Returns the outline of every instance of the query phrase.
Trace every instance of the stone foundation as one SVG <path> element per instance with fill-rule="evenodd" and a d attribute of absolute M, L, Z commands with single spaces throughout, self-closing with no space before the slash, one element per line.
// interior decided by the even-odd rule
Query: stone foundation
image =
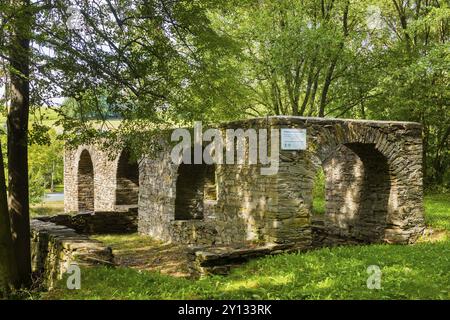
<path fill-rule="evenodd" d="M 81 266 L 104 265 L 110 266 L 114 265 L 114 257 L 111 249 L 99 241 L 91 239 L 86 235 L 91 234 L 97 234 L 132 233 L 137 231 L 137 208 L 119 212 L 99 212 L 83 213 L 71 215 L 63 214 L 52 216 L 41 216 L 31 220 L 31 240 L 33 273 L 41 285 L 46 288 L 52 288 L 63 275 L 71 263 L 75 263 Z"/>
<path fill-rule="evenodd" d="M 81 234 L 118 234 L 133 233 L 137 231 L 137 208 L 135 208 L 125 212 L 118 212 L 110 211 L 104 212 L 91 212 L 76 214 L 62 214 L 54 216 L 45 216 L 37 217 L 36 219 L 41 221 L 53 223 L 57 225 L 61 225 L 72 229 Z"/>
<path fill-rule="evenodd" d="M 293 243 L 288 244 L 270 244 L 262 246 L 246 246 L 242 247 L 224 246 L 202 247 L 196 247 L 190 248 L 189 253 L 193 268 L 191 272 L 192 272 L 193 277 L 199 277 L 207 275 L 227 275 L 232 268 L 253 259 L 269 255 L 275 255 L 284 253 L 288 253 L 304 251 L 307 248 L 301 247 Z"/>
<path fill-rule="evenodd" d="M 55 286 L 57 280 L 61 279 L 64 273 L 66 273 L 71 263 L 76 263 L 81 266 L 104 265 L 113 265 L 113 257 L 111 249 L 105 246 L 99 241 L 89 239 L 87 236 L 78 234 L 72 229 L 49 222 L 37 220 L 31 220 L 31 227 L 32 270 L 34 275 L 37 279 L 39 284 L 47 288 L 51 288 Z"/>

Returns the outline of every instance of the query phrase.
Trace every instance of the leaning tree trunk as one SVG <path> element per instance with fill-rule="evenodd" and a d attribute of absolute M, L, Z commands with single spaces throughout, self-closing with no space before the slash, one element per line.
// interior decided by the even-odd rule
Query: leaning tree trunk
<path fill-rule="evenodd" d="M 7 295 L 16 288 L 18 283 L 14 251 L 11 232 L 10 218 L 9 214 L 4 169 L 3 155 L 1 151 L 1 144 L 0 147 L 0 298 Z"/>
<path fill-rule="evenodd" d="M 30 29 L 31 18 L 29 10 L 30 6 L 29 0 L 13 0 L 12 4 L 16 14 L 12 21 L 9 56 L 11 61 L 10 82 L 10 105 L 7 119 L 8 135 L 8 172 L 9 176 L 8 191 L 8 202 L 12 225 L 13 239 L 19 283 L 21 287 L 28 287 L 31 283 L 30 224 L 29 211 L 28 169 L 27 146 L 29 102 L 29 81 Z"/>

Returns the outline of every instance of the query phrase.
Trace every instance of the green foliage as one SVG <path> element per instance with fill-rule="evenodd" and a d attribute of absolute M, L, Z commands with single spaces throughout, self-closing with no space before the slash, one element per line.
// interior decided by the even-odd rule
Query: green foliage
<path fill-rule="evenodd" d="M 46 189 L 53 191 L 55 185 L 63 182 L 63 152 L 64 148 L 63 143 L 58 137 L 57 132 L 53 129 L 51 129 L 46 132 L 45 140 L 30 145 L 28 150 L 29 164 L 30 203 L 40 202 Z"/>
<path fill-rule="evenodd" d="M 241 104 L 252 106 L 246 112 L 252 115 L 281 114 L 415 121 L 424 124 L 425 182 L 427 186 L 436 185 L 448 185 L 450 181 L 450 112 L 449 69 L 450 61 L 449 32 L 450 10 L 448 1 L 425 1 L 374 0 L 352 1 L 343 0 L 319 2 L 315 1 L 288 1 L 279 2 L 269 1 L 244 2 L 234 10 L 218 13 L 212 16 L 215 28 L 239 41 L 241 53 L 233 64 L 241 70 L 246 98 Z"/>
<path fill-rule="evenodd" d="M 49 108 L 34 108 L 30 117 L 29 128 L 30 126 L 29 135 L 28 159 L 29 169 L 29 199 L 31 204 L 40 203 L 46 190 L 52 191 L 56 185 L 63 183 L 63 161 L 64 143 L 58 133 L 62 128 L 56 125 L 59 117 L 58 113 Z M 0 136 L 2 144 L 2 151 L 5 156 L 7 153 L 7 137 L 5 133 Z M 7 157 L 4 157 L 5 167 L 5 174 L 7 178 Z M 0 123 L 5 124 L 6 118 L 0 116 Z"/>
<path fill-rule="evenodd" d="M 355 3 L 350 6 L 348 1 L 336 1 L 324 8 L 316 1 L 285 1 L 281 2 L 259 1 L 258 3 L 250 2 L 229 13 L 225 18 L 221 16 L 217 17 L 217 27 L 237 39 L 241 39 L 242 51 L 239 64 L 248 92 L 248 101 L 254 107 L 250 110 L 256 115 L 278 114 L 310 115 L 314 116 L 328 114 L 325 109 L 332 100 L 331 106 L 342 108 L 352 102 L 353 92 L 345 88 L 346 96 L 342 92 L 329 92 L 332 78 L 336 78 L 335 73 L 347 81 L 355 77 L 355 71 L 363 61 L 360 53 L 352 46 L 352 42 L 360 41 L 367 31 L 362 28 L 361 10 L 365 8 Z M 347 68 L 351 63 L 354 68 Z M 328 97 L 329 93 L 334 97 Z"/>
<path fill-rule="evenodd" d="M 51 104 L 52 97 L 67 97 L 65 106 L 56 110 L 61 117 L 57 123 L 64 128 L 65 139 L 76 144 L 107 138 L 111 140 L 104 146 L 117 149 L 124 140 L 136 147 L 158 133 L 158 129 L 189 124 L 193 121 L 216 122 L 246 117 L 278 114 L 417 121 L 424 125 L 424 169 L 426 186 L 448 185 L 450 180 L 450 145 L 449 72 L 449 5 L 447 0 L 426 1 L 372 0 L 298 1 L 294 0 L 228 1 L 196 0 L 192 1 L 124 0 L 112 4 L 99 0 L 85 1 L 78 4 L 80 19 L 76 28 L 67 28 L 69 1 L 58 0 L 44 5 L 39 2 L 30 5 L 35 17 L 32 36 L 32 105 Z M 2 17 L 6 21 L 14 8 L 2 3 Z M 112 124 L 108 118 L 112 115 L 120 117 L 122 121 Z M 0 43 L 0 54 L 5 55 L 8 48 Z M 134 153 L 143 153 L 142 147 Z"/>
<path fill-rule="evenodd" d="M 450 241 L 448 237 L 436 242 L 423 242 L 412 245 L 371 245 L 328 248 L 297 254 L 287 254 L 258 259 L 236 269 L 228 276 L 213 276 L 196 281 L 177 278 L 154 273 L 124 268 L 111 268 L 99 267 L 82 269 L 82 290 L 68 290 L 64 288 L 65 281 L 61 281 L 58 288 L 45 294 L 40 298 L 51 299 L 450 299 L 450 282 L 448 276 L 448 267 L 450 263 Z M 426 213 L 427 221 L 433 228 L 446 228 L 449 232 L 450 207 L 449 198 L 442 195 L 426 197 Z M 369 290 L 366 285 L 368 275 L 366 271 L 369 265 L 378 265 L 382 270 L 381 290 Z"/>
<path fill-rule="evenodd" d="M 46 134 L 39 142 L 41 144 L 35 143 L 31 144 L 28 149 L 29 177 L 29 199 L 32 204 L 41 202 L 46 190 L 50 189 L 54 186 L 63 182 L 63 142 L 59 140 L 54 129 L 50 129 Z M 2 152 L 6 155 L 6 136 L 2 135 Z M 7 160 L 5 157 L 5 176 L 8 174 L 6 165 Z"/>

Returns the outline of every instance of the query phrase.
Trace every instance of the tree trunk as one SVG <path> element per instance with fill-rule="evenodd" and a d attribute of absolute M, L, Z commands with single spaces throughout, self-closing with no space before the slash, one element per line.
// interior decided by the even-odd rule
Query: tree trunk
<path fill-rule="evenodd" d="M 29 0 L 12 1 L 16 14 L 12 21 L 12 30 L 10 42 L 10 59 L 11 63 L 10 70 L 10 105 L 7 118 L 8 136 L 8 198 L 9 210 L 11 218 L 13 242 L 17 266 L 18 278 L 21 287 L 28 287 L 31 283 L 31 267 L 30 234 L 28 176 L 27 142 L 29 103 L 29 85 L 30 25 L 31 21 Z"/>
<path fill-rule="evenodd" d="M 327 97 L 330 85 L 331 85 L 333 73 L 338 59 L 337 55 L 331 63 L 328 69 L 323 87 L 320 101 L 319 112 L 318 116 L 320 117 L 324 117 L 325 115 L 325 109 L 327 102 Z"/>
<path fill-rule="evenodd" d="M 323 87 L 320 101 L 319 112 L 318 117 L 325 117 L 325 109 L 327 102 L 327 97 L 329 89 L 331 84 L 334 71 L 336 66 L 339 59 L 339 55 L 344 47 L 344 42 L 349 33 L 348 26 L 348 15 L 350 3 L 351 2 L 347 1 L 344 9 L 342 21 L 343 21 L 343 34 L 344 38 L 339 45 L 339 49 L 338 52 L 331 62 L 326 74 L 325 81 Z"/>
<path fill-rule="evenodd" d="M 13 245 L 11 231 L 10 219 L 8 207 L 4 169 L 3 155 L 0 150 L 0 298 L 6 296 L 17 287 L 17 272 Z M 0 149 L 1 151 L 1 144 Z"/>

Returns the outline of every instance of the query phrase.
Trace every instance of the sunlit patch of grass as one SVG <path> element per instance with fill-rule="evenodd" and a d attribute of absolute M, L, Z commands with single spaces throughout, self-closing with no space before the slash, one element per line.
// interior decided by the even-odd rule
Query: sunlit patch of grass
<path fill-rule="evenodd" d="M 321 215 L 325 214 L 326 209 L 325 208 L 325 199 L 322 197 L 314 197 L 313 202 L 313 214 Z"/>
<path fill-rule="evenodd" d="M 62 184 L 56 184 L 53 189 L 52 191 L 50 188 L 46 189 L 47 194 L 48 193 L 55 192 L 59 193 L 60 192 L 64 192 L 64 185 Z"/>
<path fill-rule="evenodd" d="M 423 243 L 409 246 L 399 245 L 375 245 L 327 248 L 305 253 L 289 254 L 258 259 L 236 269 L 228 276 L 211 276 L 197 281 L 171 277 L 152 272 L 139 271 L 126 268 L 108 268 L 102 267 L 82 269 L 82 290 L 68 290 L 64 288 L 64 283 L 57 289 L 42 296 L 49 299 L 439 299 L 450 299 L 450 281 L 448 277 L 450 262 L 450 241 L 434 243 Z M 378 265 L 382 273 L 380 290 L 367 289 L 367 280 L 369 276 L 366 269 L 371 265 Z"/>
<path fill-rule="evenodd" d="M 126 251 L 140 249 L 148 247 L 153 247 L 164 244 L 160 241 L 155 240 L 150 237 L 137 234 L 133 233 L 134 234 L 119 234 L 97 235 L 93 235 L 90 237 L 101 241 L 116 251 Z"/>
<path fill-rule="evenodd" d="M 64 201 L 53 201 L 49 202 L 44 202 L 36 204 L 30 206 L 30 216 L 33 217 L 43 215 L 54 215 L 64 213 Z"/>
<path fill-rule="evenodd" d="M 223 291 L 232 291 L 242 289 L 254 289 L 259 287 L 263 287 L 267 285 L 286 285 L 294 280 L 294 274 L 290 274 L 270 276 L 254 276 L 249 278 L 228 283 L 228 281 L 224 286 Z"/>
<path fill-rule="evenodd" d="M 444 229 L 450 232 L 450 194 L 434 194 L 425 196 L 424 205 L 425 203 L 425 218 L 426 224 L 436 229 Z"/>
<path fill-rule="evenodd" d="M 183 245 L 171 244 L 155 240 L 148 236 L 144 235 L 140 235 L 135 233 L 136 234 L 103 235 L 93 235 L 90 237 L 99 240 L 112 248 L 115 258 L 115 262 L 121 266 L 132 267 L 141 270 L 146 270 L 181 277 L 189 277 L 191 274 L 190 269 L 191 263 L 186 252 L 186 247 Z"/>

